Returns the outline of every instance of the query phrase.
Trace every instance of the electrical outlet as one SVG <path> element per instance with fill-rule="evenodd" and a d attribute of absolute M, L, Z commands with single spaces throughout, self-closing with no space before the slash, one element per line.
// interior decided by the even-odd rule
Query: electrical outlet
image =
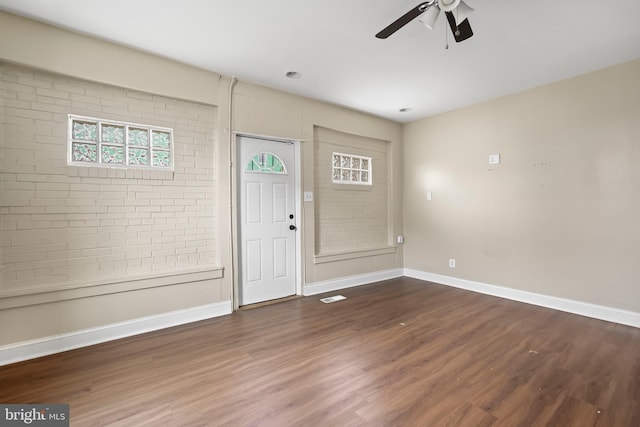
<path fill-rule="evenodd" d="M 456 260 L 454 259 L 449 259 L 449 267 L 452 268 L 456 268 Z"/>

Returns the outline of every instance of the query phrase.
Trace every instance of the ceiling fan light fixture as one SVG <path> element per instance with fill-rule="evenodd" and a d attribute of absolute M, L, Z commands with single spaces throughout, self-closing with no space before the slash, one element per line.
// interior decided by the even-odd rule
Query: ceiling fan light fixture
<path fill-rule="evenodd" d="M 454 10 L 454 9 L 458 7 L 461 2 L 461 0 L 438 0 L 438 5 L 441 10 L 445 12 L 449 12 Z"/>
<path fill-rule="evenodd" d="M 424 13 L 420 16 L 419 21 L 423 23 L 426 27 L 432 30 L 434 29 L 441 10 L 437 7 L 428 7 Z"/>
<path fill-rule="evenodd" d="M 475 9 L 474 9 L 467 5 L 464 1 L 460 1 L 460 3 L 455 13 L 457 22 L 460 23 L 462 22 L 470 16 Z"/>

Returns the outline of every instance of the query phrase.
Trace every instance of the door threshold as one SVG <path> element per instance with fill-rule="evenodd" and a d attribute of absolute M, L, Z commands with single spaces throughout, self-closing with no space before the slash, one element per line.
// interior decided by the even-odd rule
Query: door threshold
<path fill-rule="evenodd" d="M 275 304 L 292 300 L 298 299 L 304 297 L 301 295 L 291 295 L 291 296 L 270 300 L 242 306 L 239 307 L 238 310 L 248 310 L 261 307 Z"/>

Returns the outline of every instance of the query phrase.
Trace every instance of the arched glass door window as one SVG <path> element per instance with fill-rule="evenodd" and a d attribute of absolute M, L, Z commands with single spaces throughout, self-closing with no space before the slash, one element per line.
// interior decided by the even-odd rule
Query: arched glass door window
<path fill-rule="evenodd" d="M 254 173 L 277 174 L 287 174 L 286 167 L 282 161 L 275 154 L 267 152 L 261 152 L 250 158 L 245 165 L 244 170 L 245 172 Z"/>

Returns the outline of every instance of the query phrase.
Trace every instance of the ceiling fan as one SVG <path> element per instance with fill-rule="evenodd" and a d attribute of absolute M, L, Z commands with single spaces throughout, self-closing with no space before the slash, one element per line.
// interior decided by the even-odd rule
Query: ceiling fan
<path fill-rule="evenodd" d="M 386 39 L 407 24 L 419 16 L 422 23 L 430 29 L 434 28 L 438 17 L 441 11 L 445 13 L 449 25 L 453 33 L 456 42 L 461 42 L 473 36 L 473 32 L 469 23 L 468 16 L 474 9 L 470 7 L 462 0 L 430 0 L 420 4 L 402 16 L 378 33 L 376 37 L 382 39 Z"/>

